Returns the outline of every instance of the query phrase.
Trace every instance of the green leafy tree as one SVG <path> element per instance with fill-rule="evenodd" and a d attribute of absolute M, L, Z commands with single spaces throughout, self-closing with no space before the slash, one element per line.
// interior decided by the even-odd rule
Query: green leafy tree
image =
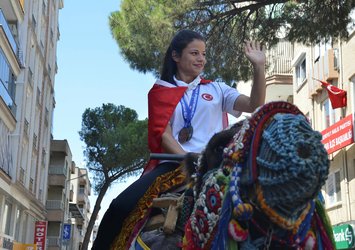
<path fill-rule="evenodd" d="M 106 192 L 112 183 L 117 180 L 123 180 L 129 176 L 139 174 L 146 161 L 148 156 L 147 139 L 147 120 L 138 120 L 137 114 L 134 110 L 121 106 L 116 106 L 113 104 L 103 104 L 102 107 L 98 107 L 93 109 L 87 108 L 82 116 L 82 127 L 79 133 L 81 140 L 87 144 L 84 153 L 86 157 L 88 170 L 92 173 L 93 189 L 98 196 L 90 219 L 88 225 L 83 244 L 82 249 L 87 249 L 93 227 L 101 205 L 102 200 Z"/>
<path fill-rule="evenodd" d="M 119 46 L 123 56 L 133 69 L 143 72 L 152 72 L 159 76 L 160 68 L 164 54 L 174 33 L 178 30 L 186 28 L 198 31 L 206 37 L 208 45 L 207 56 L 208 63 L 204 73 L 213 79 L 222 79 L 229 83 L 235 80 L 246 79 L 250 77 L 251 70 L 243 52 L 243 40 L 254 39 L 264 42 L 268 46 L 274 45 L 280 37 L 284 38 L 292 42 L 298 42 L 308 44 L 339 39 L 347 39 L 349 35 L 347 29 L 347 25 L 354 25 L 354 21 L 350 17 L 349 13 L 355 8 L 355 0 L 298 0 L 288 1 L 284 0 L 256 1 L 230 0 L 122 0 L 120 10 L 112 13 L 109 19 L 111 31 Z"/>

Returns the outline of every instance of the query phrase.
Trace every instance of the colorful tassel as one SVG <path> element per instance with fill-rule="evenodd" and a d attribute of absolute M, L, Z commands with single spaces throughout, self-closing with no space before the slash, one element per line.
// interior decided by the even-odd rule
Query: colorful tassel
<path fill-rule="evenodd" d="M 232 219 L 229 223 L 228 227 L 228 231 L 229 235 L 233 240 L 238 242 L 245 241 L 248 237 L 249 232 L 248 229 L 244 229 L 236 220 Z"/>

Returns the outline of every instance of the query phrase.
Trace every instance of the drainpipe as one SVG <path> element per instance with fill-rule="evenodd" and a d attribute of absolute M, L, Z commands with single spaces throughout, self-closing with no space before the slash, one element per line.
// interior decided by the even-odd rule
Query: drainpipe
<path fill-rule="evenodd" d="M 352 216 L 351 211 L 350 203 L 349 182 L 349 173 L 347 159 L 347 152 L 346 148 L 342 148 L 344 149 L 341 149 L 341 153 L 343 160 L 343 172 L 345 183 L 346 204 L 347 214 L 347 221 L 351 221 Z M 342 90 L 344 87 L 344 82 L 343 84 L 344 79 L 343 70 L 343 64 L 342 57 L 343 59 L 342 46 L 342 42 L 340 38 L 339 41 L 339 69 L 340 71 L 339 78 Z M 346 114 L 346 107 L 342 107 L 344 108 L 341 108 L 341 118 L 344 118 Z"/>

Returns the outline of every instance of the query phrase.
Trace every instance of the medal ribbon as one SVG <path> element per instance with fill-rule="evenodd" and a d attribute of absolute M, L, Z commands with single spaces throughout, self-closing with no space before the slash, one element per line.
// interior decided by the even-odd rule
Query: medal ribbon
<path fill-rule="evenodd" d="M 199 92 L 200 90 L 200 85 L 199 85 L 193 90 L 192 95 L 189 104 L 190 105 L 188 105 L 184 94 L 183 99 L 182 97 L 180 101 L 182 108 L 182 113 L 184 121 L 184 128 L 191 126 L 191 121 L 195 113 L 197 105 Z"/>

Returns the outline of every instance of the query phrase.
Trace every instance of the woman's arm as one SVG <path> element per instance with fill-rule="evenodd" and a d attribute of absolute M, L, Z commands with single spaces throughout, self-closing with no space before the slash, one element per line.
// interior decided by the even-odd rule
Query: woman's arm
<path fill-rule="evenodd" d="M 249 113 L 254 112 L 255 109 L 265 103 L 266 87 L 265 88 L 266 83 L 265 74 L 265 64 L 266 60 L 265 51 L 260 45 L 260 43 L 247 41 L 245 45 L 245 54 L 248 59 L 252 64 L 253 68 L 253 83 L 250 95 L 250 97 L 244 95 L 240 95 L 234 102 L 234 109 L 238 111 L 247 112 Z"/>
<path fill-rule="evenodd" d="M 172 131 L 170 123 L 168 123 L 165 130 L 162 135 L 162 140 L 161 145 L 164 153 L 179 154 L 187 154 L 177 142 L 172 135 Z"/>

